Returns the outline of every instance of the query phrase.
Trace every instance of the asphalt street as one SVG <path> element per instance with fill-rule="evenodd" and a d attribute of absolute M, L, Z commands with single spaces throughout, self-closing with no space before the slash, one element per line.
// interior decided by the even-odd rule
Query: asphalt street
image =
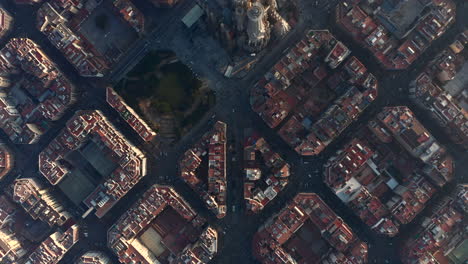
<path fill-rule="evenodd" d="M 256 263 L 251 254 L 252 236 L 265 220 L 287 204 L 299 192 L 317 192 L 329 206 L 351 226 L 361 239 L 369 243 L 369 263 L 384 263 L 386 259 L 392 263 L 400 263 L 396 253 L 400 237 L 390 239 L 378 237 L 343 204 L 322 182 L 322 167 L 325 161 L 354 136 L 357 130 L 386 106 L 407 105 L 413 110 L 418 118 L 440 142 L 446 145 L 456 161 L 456 180 L 440 192 L 445 194 L 458 182 L 467 182 L 468 154 L 458 146 L 451 143 L 443 131 L 428 115 L 409 100 L 407 93 L 408 84 L 432 57 L 449 43 L 457 33 L 466 28 L 468 21 L 468 5 L 466 1 L 458 0 L 457 22 L 420 57 L 407 71 L 385 72 L 368 52 L 356 44 L 344 33 L 334 26 L 328 10 L 338 1 L 318 1 L 298 0 L 302 11 L 299 22 L 289 35 L 272 48 L 267 53 L 243 79 L 226 79 L 207 58 L 211 56 L 207 52 L 222 49 L 218 46 L 202 47 L 186 38 L 187 31 L 179 20 L 193 5 L 193 1 L 185 0 L 172 10 L 162 11 L 135 1 L 144 11 L 145 15 L 152 17 L 153 29 L 134 44 L 104 80 L 79 77 L 75 70 L 36 28 L 34 14 L 38 6 L 24 6 L 18 7 L 7 1 L 6 6 L 15 16 L 15 30 L 9 37 L 28 37 L 38 43 L 67 76 L 77 85 L 81 99 L 58 121 L 53 123 L 50 129 L 36 145 L 11 145 L 16 154 L 16 169 L 0 185 L 1 190 L 17 177 L 40 177 L 37 168 L 37 158 L 39 153 L 59 132 L 69 118 L 79 109 L 101 109 L 125 136 L 147 154 L 149 163 L 148 174 L 101 220 L 92 215 L 84 219 L 79 218 L 83 209 L 73 207 L 59 190 L 54 190 L 73 210 L 82 225 L 89 230 L 89 237 L 84 239 L 65 256 L 61 263 L 70 263 L 74 256 L 86 250 L 93 249 L 104 250 L 114 257 L 106 247 L 106 230 L 136 201 L 151 184 L 170 184 L 219 231 L 221 237 L 218 256 L 211 263 Z M 326 150 L 316 157 L 300 157 L 250 108 L 249 97 L 250 89 L 267 70 L 273 66 L 286 50 L 304 36 L 308 29 L 322 29 L 326 27 L 346 44 L 379 80 L 379 96 L 356 122 L 345 130 Z M 144 144 L 138 136 L 105 101 L 105 85 L 119 80 L 151 49 L 172 49 L 199 77 L 207 80 L 217 96 L 217 103 L 194 128 L 173 147 L 166 149 L 155 149 L 150 145 Z M 218 221 L 211 212 L 206 209 L 200 199 L 178 176 L 178 162 L 184 152 L 207 131 L 217 119 L 228 123 L 228 141 L 233 150 L 228 153 L 228 216 Z M 291 164 L 292 172 L 288 186 L 258 215 L 246 215 L 242 193 L 242 147 L 243 131 L 247 128 L 252 128 L 259 132 L 282 157 Z M 421 221 L 421 217 L 430 211 L 428 207 L 412 224 L 404 228 L 405 233 Z M 5 139 L 5 135 L 0 130 L 0 138 Z M 431 203 L 443 196 L 438 194 Z"/>

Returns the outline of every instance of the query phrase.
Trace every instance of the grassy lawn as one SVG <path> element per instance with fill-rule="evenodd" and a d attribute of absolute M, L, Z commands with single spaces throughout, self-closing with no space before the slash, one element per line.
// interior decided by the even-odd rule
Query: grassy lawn
<path fill-rule="evenodd" d="M 183 89 L 183 85 L 180 81 L 177 74 L 171 73 L 165 76 L 161 81 L 157 90 L 157 97 L 161 100 L 169 103 L 173 107 L 178 106 L 182 106 L 184 100 L 187 96 L 185 89 Z"/>
<path fill-rule="evenodd" d="M 149 102 L 150 108 L 160 115 L 165 114 L 173 114 L 176 118 L 180 130 L 184 130 L 196 124 L 215 103 L 215 96 L 211 91 L 203 88 L 203 83 L 193 75 L 189 68 L 177 60 L 173 53 L 165 51 L 153 51 L 148 54 L 115 88 L 121 96 L 123 96 L 127 103 L 143 116 L 145 111 L 140 108 L 142 101 Z M 147 113 L 149 109 L 145 109 Z"/>

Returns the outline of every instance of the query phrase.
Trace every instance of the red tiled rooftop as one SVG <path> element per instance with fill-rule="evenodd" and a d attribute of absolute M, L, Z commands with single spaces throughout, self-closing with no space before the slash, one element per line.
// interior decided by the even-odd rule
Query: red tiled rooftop
<path fill-rule="evenodd" d="M 260 138 L 256 135 L 254 135 L 245 139 L 244 150 L 245 154 L 246 152 L 254 156 L 247 155 L 249 154 L 244 155 L 244 170 L 247 175 L 247 170 L 250 169 L 249 165 L 249 161 L 255 162 L 259 158 L 265 162 L 254 166 L 258 168 L 266 166 L 268 170 L 259 172 L 261 175 L 259 179 L 251 180 L 245 174 L 244 183 L 244 198 L 246 202 L 246 206 L 249 211 L 256 213 L 263 209 L 269 202 L 275 198 L 278 193 L 282 191 L 288 182 L 288 178 L 290 175 L 290 165 L 284 161 L 278 153 L 274 152 L 264 138 Z M 262 189 L 257 185 L 265 185 L 266 188 Z M 256 153 L 260 153 L 261 157 L 255 157 Z M 253 160 L 248 159 L 253 158 Z"/>
<path fill-rule="evenodd" d="M 145 20 L 144 16 L 138 8 L 129 0 L 116 0 L 112 2 L 114 6 L 125 21 L 130 24 L 133 29 L 138 33 L 143 33 L 145 26 Z"/>
<path fill-rule="evenodd" d="M 201 196 L 207 207 L 213 211 L 218 218 L 223 218 L 226 214 L 226 197 L 227 193 L 226 166 L 226 139 L 227 127 L 225 123 L 218 121 L 211 130 L 204 134 L 202 137 L 193 147 L 186 151 L 179 163 L 180 169 L 180 175 L 184 181 Z M 208 167 L 206 172 L 198 172 L 198 169 L 203 159 L 208 159 Z M 207 182 L 200 181 L 200 176 L 196 173 L 202 173 L 207 175 Z M 202 185 L 207 185 L 206 189 L 201 188 Z"/>
<path fill-rule="evenodd" d="M 266 264 L 281 263 L 292 263 L 295 261 L 293 255 L 306 252 L 305 250 L 290 252 L 285 247 L 290 240 L 293 241 L 296 234 L 302 227 L 305 222 L 310 220 L 322 235 L 322 239 L 334 249 L 326 254 L 340 253 L 344 253 L 344 258 L 336 263 L 367 263 L 367 246 L 362 247 L 356 246 L 362 243 L 354 234 L 347 224 L 332 211 L 316 194 L 308 193 L 301 193 L 296 196 L 291 203 L 286 206 L 278 215 L 272 217 L 272 220 L 258 230 L 254 237 L 253 244 L 252 243 L 254 255 L 259 261 Z M 361 251 L 356 249 L 360 247 Z M 326 257 L 327 255 L 317 257 Z M 295 248 L 300 246 L 299 243 Z"/>
<path fill-rule="evenodd" d="M 104 56 L 98 52 L 88 40 L 81 34 L 76 33 L 78 26 L 89 14 L 88 6 L 78 3 L 80 2 L 52 0 L 43 4 L 37 12 L 36 21 L 36 26 L 50 41 L 55 47 L 63 53 L 65 57 L 77 70 L 81 76 L 88 77 L 102 77 L 109 69 L 110 62 L 104 59 Z M 64 21 L 58 18 L 58 14 L 64 14 L 72 17 Z"/>
<path fill-rule="evenodd" d="M 357 41 L 368 48 L 386 69 L 406 69 L 410 65 L 425 51 L 432 41 L 440 37 L 454 20 L 455 14 L 455 4 L 450 0 L 433 0 L 428 9 L 428 14 L 420 17 L 415 23 L 415 29 L 407 36 L 403 40 L 403 44 L 399 43 L 392 35 L 379 21 L 379 13 L 380 3 L 376 3 L 373 11 L 369 6 L 361 8 L 364 4 L 359 1 L 348 1 L 338 4 L 336 8 L 336 17 L 339 25 L 344 29 Z M 419 43 L 417 47 L 415 43 Z M 367 14 L 364 9 L 368 12 Z"/>
<path fill-rule="evenodd" d="M 462 57 L 455 55 L 448 47 L 429 63 L 424 72 L 419 75 L 413 82 L 411 87 L 414 91 L 411 95 L 418 104 L 424 108 L 429 110 L 433 118 L 442 126 L 453 141 L 461 146 L 465 146 L 468 141 L 468 112 L 464 109 L 456 98 L 450 95 L 437 84 L 434 79 L 438 78 L 441 81 L 446 81 L 454 78 L 457 73 L 457 68 L 454 61 L 459 61 Z"/>
<path fill-rule="evenodd" d="M 70 172 L 60 161 L 70 152 L 77 149 L 88 141 L 89 141 L 91 136 L 112 151 L 112 158 L 119 166 L 97 187 L 93 193 L 86 198 L 84 202 L 88 207 L 97 209 L 96 214 L 100 218 L 137 183 L 140 179 L 146 175 L 146 158 L 144 154 L 132 144 L 118 131 L 113 126 L 105 116 L 98 110 L 88 110 L 86 111 L 77 111 L 75 115 L 67 122 L 66 126 L 61 132 L 39 155 L 39 170 L 42 174 L 51 184 L 56 185 L 66 177 Z"/>
<path fill-rule="evenodd" d="M 28 258 L 27 261 L 36 264 L 54 264 L 58 263 L 69 250 L 78 242 L 80 238 L 78 225 L 74 225 L 68 229 L 64 232 L 59 231 L 52 234 L 38 246 Z"/>
<path fill-rule="evenodd" d="M 26 89 L 32 98 L 28 98 L 24 101 L 19 101 L 14 103 L 7 97 L 0 98 L 0 125 L 5 132 L 14 143 L 25 144 L 31 144 L 37 142 L 42 134 L 47 129 L 47 122 L 58 120 L 69 106 L 75 102 L 74 91 L 74 87 L 66 77 L 61 73 L 57 67 L 44 53 L 37 44 L 29 39 L 19 38 L 14 38 L 9 41 L 4 48 L 0 50 L 0 68 L 8 75 L 23 74 L 23 71 L 27 72 L 36 78 L 23 78 L 18 83 L 20 87 Z M 33 99 L 40 102 L 35 103 Z"/>
<path fill-rule="evenodd" d="M 301 155 L 307 156 L 319 154 L 329 144 L 348 126 L 359 116 L 376 97 L 378 82 L 354 56 L 346 65 L 347 72 L 340 70 L 333 73 L 326 79 L 328 73 L 325 69 L 327 62 L 334 69 L 349 56 L 349 50 L 328 31 L 311 31 L 275 65 L 254 88 L 251 95 L 251 103 L 253 110 L 257 112 L 268 125 L 273 128 L 280 126 L 279 133 L 282 138 Z M 338 89 L 346 90 L 327 110 L 328 102 L 320 102 L 316 103 L 307 99 L 315 97 L 310 90 L 326 89 L 325 85 L 317 85 L 323 80 L 327 83 L 332 92 Z M 364 91 L 357 89 L 353 84 L 364 87 Z"/>
<path fill-rule="evenodd" d="M 13 154 L 9 148 L 7 147 L 5 143 L 0 143 L 0 180 L 4 177 L 12 170 L 14 163 L 14 159 Z"/>
<path fill-rule="evenodd" d="M 165 208 L 169 207 L 175 211 L 182 220 L 181 224 L 185 224 L 190 225 L 190 228 L 200 228 L 206 221 L 199 216 L 171 187 L 154 185 L 123 215 L 119 219 L 108 231 L 108 245 L 118 256 L 121 263 L 128 263 L 140 262 L 146 264 L 155 263 L 161 256 L 155 256 L 151 251 L 143 252 L 141 247 L 135 247 L 134 241 L 151 225 L 160 226 L 157 231 L 162 238 L 164 242 L 171 246 L 175 258 L 192 258 L 211 259 L 217 251 L 217 232 L 209 227 L 202 232 L 194 244 L 177 248 L 178 243 L 175 235 L 179 234 L 174 227 L 174 223 L 170 219 L 172 216 L 166 220 L 158 219 Z M 198 248 L 199 245 L 204 245 L 203 250 Z M 162 225 L 168 225 L 166 229 Z M 165 259 L 160 259 L 160 261 L 165 261 Z"/>
<path fill-rule="evenodd" d="M 325 166 L 324 181 L 335 193 L 345 203 L 368 225 L 378 233 L 394 237 L 398 231 L 398 224 L 408 224 L 422 211 L 429 200 L 436 192 L 435 188 L 425 177 L 431 180 L 435 177 L 425 171 L 424 166 L 416 165 L 415 157 L 409 157 L 413 154 L 405 151 L 405 146 L 396 145 L 391 148 L 380 146 L 381 142 L 368 136 L 363 128 L 359 134 L 363 134 L 360 139 L 354 139 L 327 162 Z M 398 123 L 387 115 L 378 115 L 381 121 L 388 124 L 395 132 L 409 127 L 415 122 L 413 115 L 408 109 L 404 108 L 395 108 L 394 115 L 401 117 L 402 122 Z M 423 143 L 429 140 L 422 125 L 412 125 L 412 129 L 417 130 L 416 134 L 424 135 Z M 378 131 L 384 132 L 391 137 L 398 137 L 382 127 Z M 398 181 L 392 176 L 395 169 L 399 175 Z M 387 195 L 385 206 L 379 199 Z M 414 140 L 421 139 L 421 136 L 416 136 Z M 370 126 L 371 131 L 375 133 L 374 128 Z M 358 144 L 362 147 L 357 148 Z"/>
<path fill-rule="evenodd" d="M 432 170 L 431 176 L 436 180 L 438 185 L 443 185 L 453 178 L 453 160 L 446 152 L 445 148 L 441 146 L 419 121 L 415 118 L 413 112 L 408 108 L 403 106 L 401 107 L 387 107 L 378 115 L 378 119 L 383 126 L 390 131 L 397 140 L 408 152 L 428 165 Z"/>
<path fill-rule="evenodd" d="M 39 219 L 51 226 L 55 225 L 60 226 L 64 225 L 71 217 L 71 216 L 59 202 L 50 194 L 49 190 L 44 188 L 35 178 L 22 178 L 16 180 L 12 185 L 13 193 L 12 197 L 14 202 L 20 204 L 25 211 L 34 219 Z"/>
<path fill-rule="evenodd" d="M 428 257 L 432 257 L 436 256 L 442 252 L 446 256 L 455 247 L 459 245 L 464 239 L 461 240 L 456 238 L 458 233 L 464 229 L 463 221 L 466 214 L 463 213 L 462 208 L 458 207 L 456 203 L 456 192 L 449 197 L 442 200 L 429 217 L 428 221 L 426 221 L 414 231 L 414 234 L 405 241 L 400 249 L 400 255 L 403 263 L 412 263 L 420 261 Z"/>
<path fill-rule="evenodd" d="M 157 135 L 150 126 L 129 106 L 125 102 L 122 97 L 121 97 L 110 87 L 106 87 L 106 100 L 121 116 L 139 135 L 143 140 L 147 141 L 151 141 Z"/>

